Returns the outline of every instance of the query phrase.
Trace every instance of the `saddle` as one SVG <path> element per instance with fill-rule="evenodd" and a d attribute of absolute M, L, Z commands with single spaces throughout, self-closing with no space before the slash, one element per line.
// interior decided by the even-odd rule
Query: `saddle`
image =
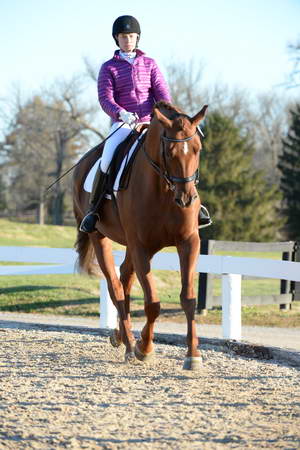
<path fill-rule="evenodd" d="M 113 194 L 115 181 L 124 160 L 125 158 L 125 165 L 119 182 L 118 191 L 127 189 L 129 183 L 131 170 L 137 153 L 143 143 L 145 139 L 146 133 L 141 133 L 147 128 L 143 125 L 140 129 L 136 129 L 132 130 L 125 140 L 120 143 L 117 147 L 115 151 L 110 165 L 106 190 L 109 194 Z M 137 144 L 132 154 L 130 156 L 130 150 L 137 140 L 138 140 Z"/>

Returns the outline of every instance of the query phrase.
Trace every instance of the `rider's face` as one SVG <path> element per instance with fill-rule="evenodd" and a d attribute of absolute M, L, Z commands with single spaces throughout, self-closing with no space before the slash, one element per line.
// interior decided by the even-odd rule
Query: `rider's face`
<path fill-rule="evenodd" d="M 138 34 L 136 33 L 120 33 L 117 35 L 117 39 L 119 44 L 120 49 L 125 52 L 129 52 L 133 51 L 136 47 L 137 40 Z"/>

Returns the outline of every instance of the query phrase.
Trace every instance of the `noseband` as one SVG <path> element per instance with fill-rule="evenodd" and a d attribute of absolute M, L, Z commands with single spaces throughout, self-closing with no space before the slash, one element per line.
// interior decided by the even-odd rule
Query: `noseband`
<path fill-rule="evenodd" d="M 177 143 L 180 142 L 185 142 L 189 141 L 199 132 L 198 127 L 193 135 L 186 138 L 180 139 L 170 138 L 164 135 L 163 134 L 160 138 L 162 142 L 162 153 L 164 165 L 163 169 L 155 163 L 145 150 L 145 144 L 143 144 L 143 149 L 146 156 L 148 160 L 157 173 L 162 177 L 163 177 L 169 186 L 170 190 L 174 191 L 176 187 L 174 183 L 187 183 L 195 180 L 195 186 L 200 181 L 198 176 L 199 172 L 197 168 L 194 174 L 188 177 L 178 177 L 170 175 L 168 171 L 166 157 L 166 153 L 165 142 L 173 142 Z"/>

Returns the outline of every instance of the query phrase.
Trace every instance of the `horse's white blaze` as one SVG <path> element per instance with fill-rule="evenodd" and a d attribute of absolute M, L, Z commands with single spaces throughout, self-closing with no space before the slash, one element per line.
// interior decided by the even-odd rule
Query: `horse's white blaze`
<path fill-rule="evenodd" d="M 188 146 L 187 142 L 184 142 L 183 150 L 184 154 L 187 154 L 188 152 Z"/>

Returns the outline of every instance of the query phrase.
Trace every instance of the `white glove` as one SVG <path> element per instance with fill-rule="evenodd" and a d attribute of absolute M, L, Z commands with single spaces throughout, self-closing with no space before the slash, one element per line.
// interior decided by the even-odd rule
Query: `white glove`
<path fill-rule="evenodd" d="M 127 124 L 130 125 L 136 122 L 137 119 L 135 114 L 122 109 L 119 115 L 119 116 L 121 120 L 122 121 Z"/>

